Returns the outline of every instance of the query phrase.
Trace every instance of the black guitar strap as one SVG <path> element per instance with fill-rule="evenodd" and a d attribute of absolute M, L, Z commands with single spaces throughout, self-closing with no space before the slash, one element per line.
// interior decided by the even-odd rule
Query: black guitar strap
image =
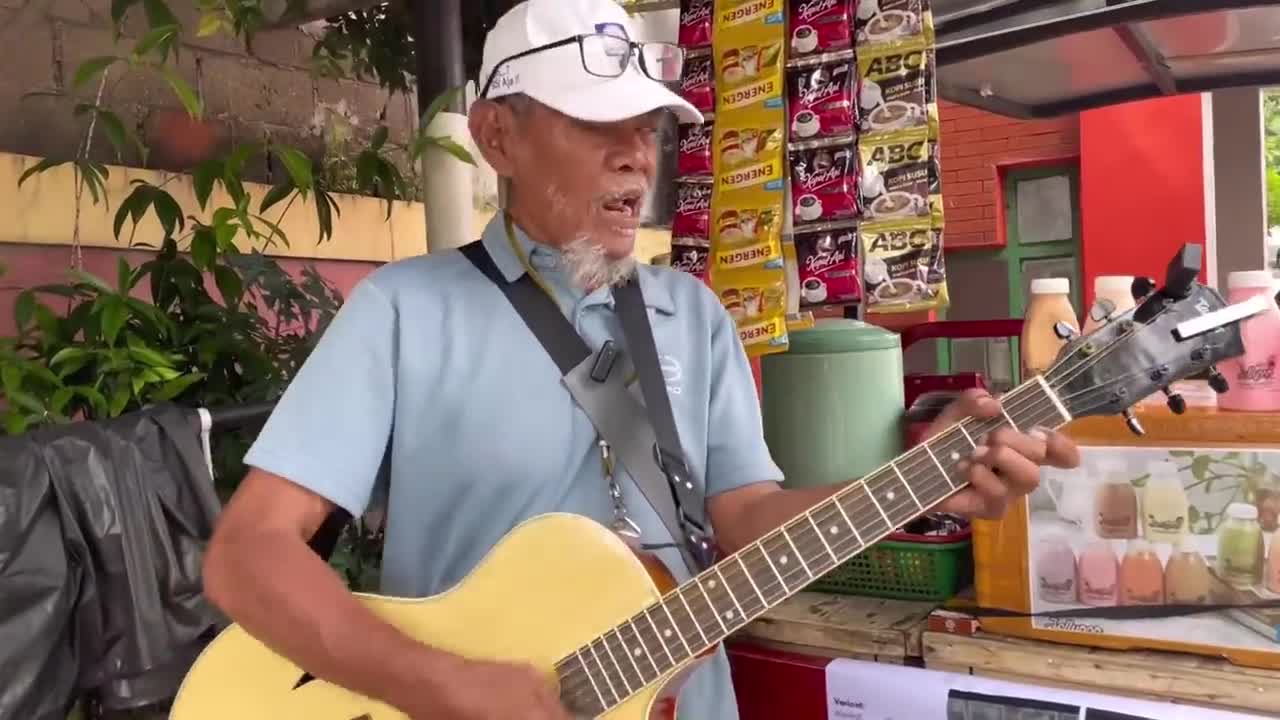
<path fill-rule="evenodd" d="M 670 532 L 691 572 L 700 572 L 714 561 L 714 548 L 704 517 L 704 499 L 692 480 L 678 434 L 640 286 L 635 276 L 615 291 L 615 305 L 636 370 L 645 404 L 641 409 L 620 375 L 608 372 L 616 363 L 607 355 L 615 351 L 610 342 L 596 357 L 556 304 L 527 273 L 508 283 L 481 242 L 474 241 L 459 249 L 481 273 L 490 279 L 502 292 L 560 370 L 566 388 L 590 418 L 598 433 L 610 446 Z"/>

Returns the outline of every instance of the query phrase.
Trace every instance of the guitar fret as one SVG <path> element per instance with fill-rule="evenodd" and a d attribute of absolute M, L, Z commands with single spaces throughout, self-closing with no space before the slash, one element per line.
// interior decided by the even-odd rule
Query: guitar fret
<path fill-rule="evenodd" d="M 600 638 L 603 645 L 614 665 L 618 670 L 620 678 L 629 695 L 634 691 L 629 683 L 621 664 L 617 660 L 615 655 L 607 640 L 608 633 Z"/>
<path fill-rule="evenodd" d="M 779 571 L 770 557 L 767 548 L 765 548 L 762 541 L 757 541 L 755 544 L 776 578 L 785 596 L 789 594 L 790 590 L 783 576 Z"/>
<path fill-rule="evenodd" d="M 746 614 L 729 584 L 725 578 L 720 565 L 715 565 L 713 568 L 722 586 L 737 610 L 739 622 L 745 620 Z M 734 617 L 732 608 L 723 612 L 725 619 L 733 621 Z M 711 584 L 712 589 L 716 588 L 712 579 Z M 726 633 L 729 631 L 726 626 Z M 721 623 L 723 627 L 725 623 Z"/>
<path fill-rule="evenodd" d="M 922 443 L 924 449 L 940 472 L 944 480 L 952 489 L 956 489 L 955 485 L 951 480 L 949 474 L 939 461 L 929 446 L 930 442 Z"/>
<path fill-rule="evenodd" d="M 635 659 L 639 653 L 647 654 L 647 649 L 644 648 L 643 642 L 633 627 L 631 632 L 635 635 L 636 647 L 629 647 L 620 630 L 616 631 L 620 643 L 624 652 L 627 656 L 636 673 L 636 676 L 643 685 L 646 680 L 646 674 Z M 655 674 L 657 671 L 656 664 L 654 666 Z M 629 623 L 621 627 L 626 627 Z M 651 657 L 650 661 L 652 665 Z"/>
<path fill-rule="evenodd" d="M 861 535 L 858 531 L 856 526 L 837 499 L 834 504 L 842 517 L 853 533 L 860 547 L 865 547 L 865 543 L 862 539 Z"/>
<path fill-rule="evenodd" d="M 875 523 L 881 521 L 874 513 L 861 521 L 865 536 L 876 537 L 889 534 L 895 526 L 879 506 L 864 483 L 858 482 L 850 485 L 846 491 L 851 501 L 856 500 L 852 495 L 859 490 L 866 495 L 867 500 L 859 501 L 865 506 L 867 501 L 875 505 L 884 523 L 882 528 L 875 527 Z"/>
<path fill-rule="evenodd" d="M 595 648 L 595 640 L 589 646 L 593 658 L 600 669 L 605 681 L 609 687 L 611 694 L 614 698 L 615 702 L 620 701 L 622 697 L 617 691 L 607 670 L 601 660 Z"/>
<path fill-rule="evenodd" d="M 660 675 L 664 669 L 658 665 L 657 659 L 661 657 L 660 652 L 656 657 L 650 649 L 650 642 L 646 641 L 646 631 L 642 630 L 643 626 L 637 623 L 638 617 L 632 617 L 626 624 L 638 641 L 640 653 L 633 651 L 633 655 L 647 659 L 654 672 L 654 678 Z M 661 639 L 654 627 L 652 642 L 662 645 Z M 642 679 L 651 679 L 642 675 Z M 647 618 L 647 611 L 645 617 Z"/>
<path fill-rule="evenodd" d="M 691 621 L 698 633 L 702 638 L 704 644 L 710 644 L 710 640 L 702 628 L 700 623 L 684 596 L 682 591 L 677 590 L 675 594 L 680 600 L 689 616 Z"/>
<path fill-rule="evenodd" d="M 647 608 L 642 612 L 649 624 L 672 665 L 674 667 L 677 663 L 662 633 L 654 622 L 650 614 L 650 610 Z M 668 633 L 678 635 L 688 654 L 692 656 L 693 654 L 683 637 L 675 626 L 675 622 L 668 612 L 668 617 L 671 621 L 672 628 L 668 628 Z M 658 603 L 665 611 L 665 603 Z"/>
<path fill-rule="evenodd" d="M 809 512 L 805 512 L 804 515 L 809 522 L 824 548 L 831 557 L 833 563 L 838 563 L 838 558 L 825 538 Z"/>
<path fill-rule="evenodd" d="M 767 610 L 769 603 L 752 577 L 749 569 L 746 565 L 740 552 L 736 556 L 739 564 L 747 580 L 758 597 Z"/>
<path fill-rule="evenodd" d="M 608 704 L 603 695 L 593 675 L 581 653 L 581 648 L 575 651 L 575 655 L 583 672 L 586 676 L 597 697 L 600 701 L 602 708 L 607 708 Z"/>
<path fill-rule="evenodd" d="M 890 462 L 889 466 L 893 471 L 900 483 L 904 486 L 919 509 L 924 511 L 925 507 L 920 501 L 916 495 L 910 484 L 895 463 Z"/>
<path fill-rule="evenodd" d="M 964 426 L 963 422 L 956 426 L 958 429 L 964 436 L 967 441 L 973 450 L 977 448 L 977 444 L 972 437 L 968 432 Z"/>
<path fill-rule="evenodd" d="M 813 578 L 814 574 L 807 564 L 787 531 L 784 525 L 780 530 L 783 536 L 787 541 L 798 560 L 805 571 L 809 578 Z"/>
<path fill-rule="evenodd" d="M 719 613 L 699 578 L 695 576 L 693 579 L 695 585 L 704 598 L 708 606 L 722 630 L 727 636 L 728 630 L 721 619 Z"/>
<path fill-rule="evenodd" d="M 859 483 L 884 520 L 887 526 L 891 528 L 895 525 L 889 517 L 880 503 L 875 497 L 874 492 L 873 494 L 864 482 Z"/>
<path fill-rule="evenodd" d="M 1002 414 L 1011 427 L 1016 431 L 1021 432 L 1017 425 L 1013 420 L 1004 407 L 1004 403 L 1000 403 L 1000 409 Z"/>

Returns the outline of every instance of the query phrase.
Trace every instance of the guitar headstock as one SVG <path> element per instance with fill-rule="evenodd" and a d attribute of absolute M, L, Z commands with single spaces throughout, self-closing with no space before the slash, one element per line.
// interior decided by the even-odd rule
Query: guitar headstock
<path fill-rule="evenodd" d="M 1165 391 L 1172 411 L 1180 413 L 1186 408 L 1181 398 L 1168 389 L 1173 382 L 1194 377 L 1206 377 L 1216 392 L 1226 392 L 1227 382 L 1213 364 L 1242 355 L 1245 350 L 1238 321 L 1263 309 L 1249 302 L 1230 307 L 1217 291 L 1196 281 L 1200 268 L 1200 246 L 1186 245 L 1170 263 L 1164 285 L 1155 289 L 1153 283 L 1135 282 L 1135 296 L 1147 291 L 1144 297 L 1135 297 L 1137 307 L 1112 316 L 1092 334 L 1071 338 L 1043 377 L 1073 417 L 1124 414 L 1132 431 L 1141 435 L 1143 431 L 1129 409 L 1137 402 L 1157 392 Z"/>

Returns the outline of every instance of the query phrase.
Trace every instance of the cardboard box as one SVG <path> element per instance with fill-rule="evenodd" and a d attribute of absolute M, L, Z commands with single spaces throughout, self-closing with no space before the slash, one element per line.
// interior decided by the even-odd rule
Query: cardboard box
<path fill-rule="evenodd" d="M 1102 617 L 1117 610 L 1097 606 L 1126 606 L 1122 612 L 1149 615 L 1170 604 L 1247 604 L 1280 600 L 1280 576 L 1268 583 L 1268 565 L 1280 568 L 1280 413 L 1234 413 L 1195 407 L 1180 417 L 1159 406 L 1143 405 L 1135 411 L 1147 434 L 1141 438 L 1130 433 L 1122 418 L 1087 418 L 1071 423 L 1065 431 L 1081 445 L 1084 463 L 1078 474 L 1045 468 L 1040 488 L 999 522 L 974 523 L 975 584 L 979 606 L 1036 614 L 1029 618 L 980 617 L 983 631 L 1114 649 L 1144 648 L 1223 656 L 1238 664 L 1280 669 L 1280 609 L 1230 609 L 1157 619 Z M 1052 617 L 1043 614 L 1083 610 L 1100 616 Z"/>

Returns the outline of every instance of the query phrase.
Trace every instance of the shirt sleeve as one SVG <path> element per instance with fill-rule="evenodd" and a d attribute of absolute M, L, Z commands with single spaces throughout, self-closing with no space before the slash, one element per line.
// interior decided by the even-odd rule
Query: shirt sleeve
<path fill-rule="evenodd" d="M 763 436 L 761 408 L 752 369 L 732 319 L 720 305 L 718 299 L 711 297 L 715 304 L 716 318 L 711 341 L 711 382 L 708 419 L 706 494 L 712 496 L 747 485 L 768 481 L 781 481 L 784 475 L 773 459 Z"/>
<path fill-rule="evenodd" d="M 384 460 L 392 426 L 395 398 L 397 316 L 393 306 L 383 291 L 366 278 L 356 285 L 286 390 L 246 456 L 244 463 L 283 477 L 328 499 L 354 516 L 360 516 L 368 506 Z"/>

